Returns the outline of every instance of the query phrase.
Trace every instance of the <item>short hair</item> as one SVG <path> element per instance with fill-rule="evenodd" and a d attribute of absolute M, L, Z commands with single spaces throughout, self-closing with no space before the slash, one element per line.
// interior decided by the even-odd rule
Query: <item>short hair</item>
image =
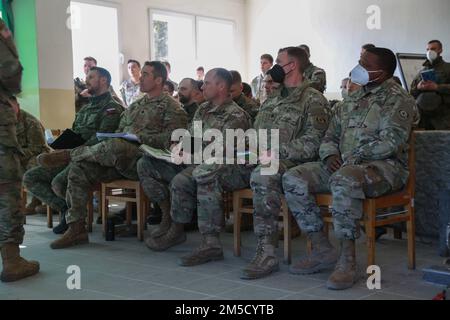
<path fill-rule="evenodd" d="M 204 70 L 205 72 L 204 67 L 201 66 L 197 68 L 196 71 L 200 71 L 204 72 Z"/>
<path fill-rule="evenodd" d="M 171 64 L 167 61 L 163 61 L 163 63 L 170 71 L 171 69 Z"/>
<path fill-rule="evenodd" d="M 261 54 L 260 60 L 267 60 L 272 64 L 274 63 L 274 59 L 272 55 L 268 54 L 263 54 L 262 56 Z"/>
<path fill-rule="evenodd" d="M 243 93 L 247 96 L 252 96 L 252 90 L 251 86 L 247 83 L 244 82 L 242 83 L 243 87 Z"/>
<path fill-rule="evenodd" d="M 202 80 L 198 81 L 196 81 L 197 87 L 197 89 L 201 92 L 203 92 L 203 89 L 204 81 Z"/>
<path fill-rule="evenodd" d="M 235 84 L 241 84 L 242 82 L 242 78 L 239 72 L 235 70 L 230 70 L 232 71 L 229 71 L 232 77 L 232 82 L 233 86 Z"/>
<path fill-rule="evenodd" d="M 443 47 L 442 42 L 438 40 L 432 40 L 427 43 L 429 44 L 436 43 L 438 44 L 440 49 L 444 48 Z"/>
<path fill-rule="evenodd" d="M 362 47 L 362 49 L 366 50 L 371 49 L 377 47 L 373 44 L 369 43 L 368 44 L 364 44 Z"/>
<path fill-rule="evenodd" d="M 158 61 L 148 61 L 146 62 L 145 62 L 144 66 L 148 66 L 153 67 L 153 76 L 156 78 L 160 77 L 161 79 L 162 77 L 162 82 L 163 84 L 167 81 L 168 77 L 168 73 L 164 64 Z"/>
<path fill-rule="evenodd" d="M 99 67 L 93 67 L 90 69 L 90 73 L 92 71 L 96 71 L 99 75 L 101 78 L 105 78 L 107 81 L 108 88 L 111 84 L 112 78 L 110 72 L 107 70 L 103 68 Z"/>
<path fill-rule="evenodd" d="M 85 56 L 84 61 L 89 61 L 94 62 L 95 65 L 97 65 L 97 60 L 94 58 L 90 56 L 87 57 L 86 58 Z"/>
<path fill-rule="evenodd" d="M 309 46 L 305 44 L 301 44 L 300 46 L 299 44 L 299 48 L 303 49 L 304 50 L 305 50 L 309 57 L 310 55 L 310 50 Z"/>
<path fill-rule="evenodd" d="M 299 47 L 286 47 L 288 48 L 284 48 L 280 49 L 279 53 L 284 52 L 286 52 L 288 56 L 296 60 L 299 65 L 299 70 L 302 74 L 304 72 L 306 68 L 310 63 L 309 57 L 308 56 L 305 50 Z"/>
<path fill-rule="evenodd" d="M 376 48 L 371 48 L 367 49 L 367 52 L 371 53 L 377 56 L 379 65 L 382 70 L 386 71 L 389 75 L 393 75 L 394 74 L 397 67 L 397 60 L 395 55 L 390 49 L 384 48 L 374 47 Z"/>
<path fill-rule="evenodd" d="M 184 81 L 189 81 L 191 85 L 194 90 L 198 90 L 198 86 L 197 81 L 191 78 L 184 78 L 180 83 Z"/>
<path fill-rule="evenodd" d="M 165 86 L 167 85 L 169 89 L 169 91 L 173 92 L 175 91 L 175 87 L 173 83 L 171 81 L 167 81 L 167 79 L 164 84 Z"/>
<path fill-rule="evenodd" d="M 128 59 L 127 65 L 131 63 L 133 63 L 137 64 L 140 69 L 141 65 L 137 60 L 131 59 L 129 61 Z"/>
<path fill-rule="evenodd" d="M 211 70 L 215 72 L 215 77 L 221 80 L 225 83 L 227 89 L 228 91 L 231 87 L 233 83 L 233 79 L 231 73 L 227 70 L 223 68 L 214 68 L 216 69 Z"/>

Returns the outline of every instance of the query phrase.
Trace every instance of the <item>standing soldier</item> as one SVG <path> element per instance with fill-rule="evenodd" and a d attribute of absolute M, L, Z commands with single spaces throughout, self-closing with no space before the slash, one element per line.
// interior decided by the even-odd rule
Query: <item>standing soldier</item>
<path fill-rule="evenodd" d="M 17 51 L 10 32 L 1 18 L 0 21 L 0 242 L 3 267 L 0 279 L 4 282 L 13 282 L 31 276 L 39 272 L 39 262 L 25 260 L 20 255 L 19 245 L 23 243 L 24 231 L 23 225 L 24 219 L 20 209 L 21 168 L 19 159 L 22 151 L 16 137 L 16 129 L 18 109 L 12 100 L 13 96 L 21 92 L 22 67 L 19 61 Z"/>
<path fill-rule="evenodd" d="M 351 81 L 362 86 L 351 99 L 347 99 L 335 108 L 332 121 L 320 148 L 321 162 L 308 163 L 292 169 L 283 176 L 283 186 L 288 204 L 299 225 L 307 234 L 312 243 L 312 252 L 290 268 L 292 274 L 309 274 L 319 272 L 330 267 L 336 266 L 326 285 L 329 289 L 340 290 L 352 287 L 357 278 L 355 251 L 355 240 L 360 236 L 357 232 L 357 225 L 363 214 L 363 200 L 367 197 L 378 197 L 401 189 L 408 180 L 407 155 L 407 144 L 416 111 L 414 99 L 392 79 L 396 66 L 396 58 L 392 51 L 382 48 L 369 48 L 362 56 L 360 63 L 351 73 Z M 313 194 L 331 191 L 333 198 L 332 210 L 335 233 L 340 242 L 340 252 L 339 256 L 323 232 L 323 219 Z"/>

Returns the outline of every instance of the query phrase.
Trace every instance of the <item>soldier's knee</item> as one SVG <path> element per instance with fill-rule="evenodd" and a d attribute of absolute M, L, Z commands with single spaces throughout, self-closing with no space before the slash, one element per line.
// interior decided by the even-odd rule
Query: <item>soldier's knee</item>
<path fill-rule="evenodd" d="M 172 192 L 176 192 L 179 190 L 188 190 L 192 192 L 192 190 L 195 186 L 195 182 L 192 177 L 189 177 L 181 173 L 181 174 L 176 175 L 173 179 L 170 185 L 171 190 Z"/>
<path fill-rule="evenodd" d="M 144 157 L 138 160 L 137 165 L 137 170 L 139 177 L 146 177 L 148 174 L 148 172 L 154 170 L 153 162 L 152 162 L 150 158 L 144 156 Z"/>
<path fill-rule="evenodd" d="M 294 191 L 295 190 L 303 190 L 305 193 L 308 189 L 308 180 L 303 171 L 296 170 L 298 171 L 289 171 L 283 175 L 282 180 L 283 189 L 285 193 L 289 193 Z"/>
<path fill-rule="evenodd" d="M 277 173 L 277 175 L 263 175 L 261 174 L 261 170 L 258 168 L 252 172 L 250 179 L 250 183 L 252 187 L 264 186 L 265 187 L 272 185 L 270 184 L 275 184 L 280 182 L 280 177 Z"/>
<path fill-rule="evenodd" d="M 342 188 L 346 189 L 351 190 L 361 189 L 363 184 L 363 177 L 361 174 L 361 170 L 355 166 L 349 166 L 342 168 L 333 174 L 330 179 L 330 187 L 332 191 L 337 188 Z"/>

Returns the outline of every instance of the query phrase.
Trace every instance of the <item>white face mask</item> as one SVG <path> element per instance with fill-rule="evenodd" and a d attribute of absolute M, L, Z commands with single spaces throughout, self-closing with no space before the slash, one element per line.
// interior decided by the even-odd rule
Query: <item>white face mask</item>
<path fill-rule="evenodd" d="M 438 53 L 436 51 L 432 50 L 428 50 L 427 53 L 427 58 L 432 64 L 438 57 Z"/>

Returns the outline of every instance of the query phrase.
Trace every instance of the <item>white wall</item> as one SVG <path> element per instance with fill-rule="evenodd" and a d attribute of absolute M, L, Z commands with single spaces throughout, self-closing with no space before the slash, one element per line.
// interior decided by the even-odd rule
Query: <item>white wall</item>
<path fill-rule="evenodd" d="M 230 50 L 235 50 L 239 53 L 240 61 L 240 70 L 246 70 L 246 44 L 245 40 L 246 30 L 245 15 L 246 7 L 245 0 L 137 0 L 115 0 L 110 2 L 119 4 L 119 27 L 121 30 L 121 51 L 124 55 L 125 61 L 129 59 L 136 59 L 142 62 L 150 59 L 150 45 L 149 8 L 169 10 L 176 12 L 226 19 L 235 21 L 236 25 L 236 43 L 234 48 L 230 48 Z M 126 64 L 122 69 L 123 76 L 127 78 Z"/>
<path fill-rule="evenodd" d="M 247 0 L 247 13 L 248 27 L 247 31 L 248 47 L 247 53 L 249 78 L 253 77 L 259 73 L 259 58 L 262 53 L 271 53 L 275 58 L 278 48 L 305 43 L 310 46 L 312 55 L 311 60 L 314 64 L 324 68 L 327 73 L 329 93 L 338 92 L 341 79 L 347 76 L 352 67 L 358 62 L 361 44 L 372 43 L 378 46 L 389 48 L 395 52 L 408 53 L 424 53 L 428 40 L 439 39 L 444 42 L 445 58 L 450 61 L 450 41 L 449 37 L 450 23 L 450 0 L 342 0 L 338 1 L 324 0 Z M 370 15 L 365 12 L 370 5 L 378 5 L 381 10 L 381 30 L 368 30 L 366 22 Z"/>

